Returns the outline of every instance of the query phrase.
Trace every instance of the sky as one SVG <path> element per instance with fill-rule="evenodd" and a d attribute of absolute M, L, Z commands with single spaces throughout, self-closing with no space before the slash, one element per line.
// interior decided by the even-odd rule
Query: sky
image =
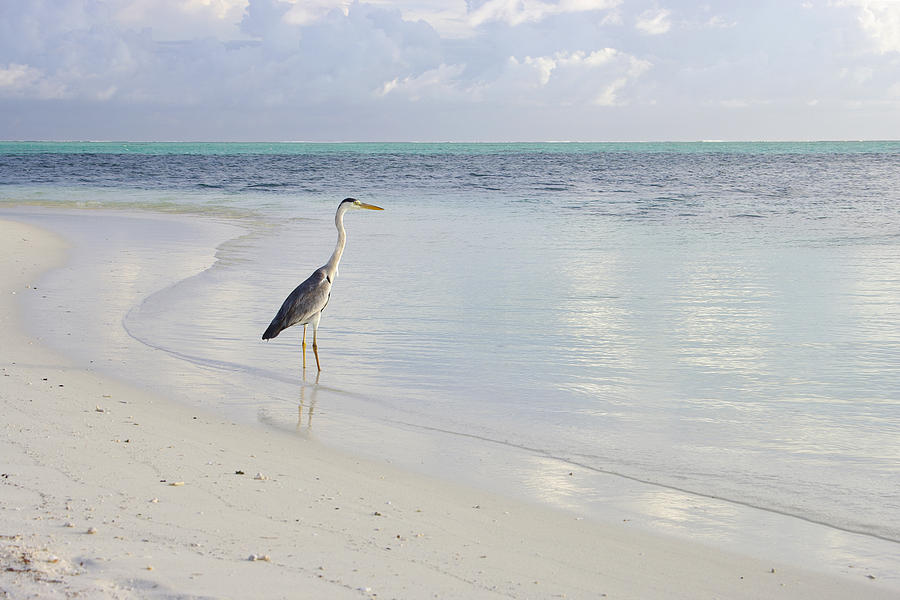
<path fill-rule="evenodd" d="M 414 141 L 576 141 L 900 139 L 900 0 L 368 0 L 0 0 L 0 140 Z"/>

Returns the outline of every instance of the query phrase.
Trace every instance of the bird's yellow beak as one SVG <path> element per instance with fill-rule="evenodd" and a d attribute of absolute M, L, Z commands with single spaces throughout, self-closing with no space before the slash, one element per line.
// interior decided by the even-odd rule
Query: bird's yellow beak
<path fill-rule="evenodd" d="M 372 205 L 360 202 L 359 205 L 360 208 L 368 209 L 373 210 L 384 210 L 384 209 L 378 206 L 374 205 Z"/>

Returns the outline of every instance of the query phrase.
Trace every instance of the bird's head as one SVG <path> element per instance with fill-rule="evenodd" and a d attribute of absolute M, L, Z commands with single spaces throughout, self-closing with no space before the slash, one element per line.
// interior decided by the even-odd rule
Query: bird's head
<path fill-rule="evenodd" d="M 346 198 L 341 203 L 338 209 L 360 209 L 379 210 L 383 210 L 383 208 L 373 205 L 364 203 L 354 198 Z"/>

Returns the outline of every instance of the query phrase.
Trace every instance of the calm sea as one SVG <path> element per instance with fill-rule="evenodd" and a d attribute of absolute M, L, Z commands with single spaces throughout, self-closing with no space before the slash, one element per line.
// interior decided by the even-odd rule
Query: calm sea
<path fill-rule="evenodd" d="M 214 266 L 177 284 L 142 290 L 121 324 L 150 358 L 164 355 L 168 379 L 126 360 L 102 340 L 78 339 L 100 362 L 143 373 L 150 383 L 173 380 L 170 393 L 367 455 L 497 488 L 517 487 L 533 498 L 580 510 L 620 504 L 624 513 L 677 528 L 682 520 L 694 523 L 783 518 L 842 535 L 852 532 L 895 548 L 900 539 L 900 142 L 589 144 L 179 144 L 111 143 L 0 143 L 0 206 L 79 208 L 74 219 L 95 207 L 203 215 L 238 227 L 216 251 Z M 299 328 L 265 344 L 258 338 L 288 292 L 328 258 L 335 243 L 334 210 L 346 195 L 385 207 L 385 212 L 356 211 L 347 215 L 348 245 L 318 336 L 324 372 L 299 372 Z M 113 255 L 110 271 L 128 273 L 128 256 L 139 254 L 166 275 L 166 254 L 190 256 L 192 231 L 178 229 L 191 216 L 163 220 L 171 225 L 151 232 L 122 216 L 123 237 L 107 231 L 98 247 Z M 66 346 L 66 313 L 53 316 L 57 343 Z"/>

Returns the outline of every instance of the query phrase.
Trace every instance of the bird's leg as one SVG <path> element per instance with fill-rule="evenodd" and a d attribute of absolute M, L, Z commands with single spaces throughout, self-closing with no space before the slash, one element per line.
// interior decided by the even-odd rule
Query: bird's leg
<path fill-rule="evenodd" d="M 305 356 L 306 346 L 306 329 L 307 325 L 305 323 L 303 326 L 302 349 L 302 367 L 304 371 L 306 368 L 306 360 Z"/>
<path fill-rule="evenodd" d="M 318 372 L 322 370 L 320 364 L 319 358 L 317 350 L 317 328 L 314 327 L 313 339 L 313 343 L 312 345 L 314 353 L 316 360 Z"/>

